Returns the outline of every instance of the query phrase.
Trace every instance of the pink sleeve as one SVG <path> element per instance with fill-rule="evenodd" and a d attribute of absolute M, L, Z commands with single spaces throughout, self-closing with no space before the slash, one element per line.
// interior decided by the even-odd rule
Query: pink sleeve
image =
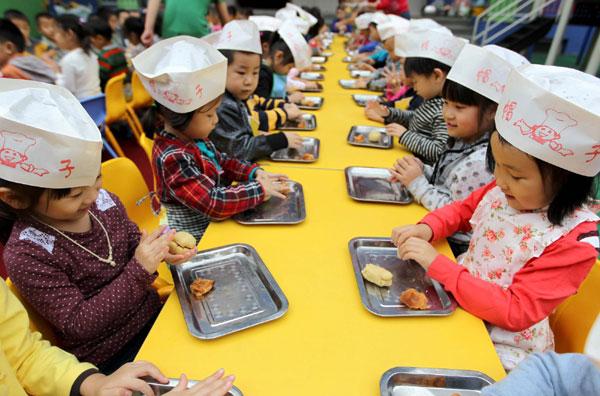
<path fill-rule="evenodd" d="M 598 255 L 597 251 L 591 244 L 579 241 L 582 236 L 593 234 L 597 235 L 596 224 L 591 222 L 581 224 L 564 237 L 558 240 L 546 248 L 541 256 L 531 260 L 514 276 L 512 284 L 505 290 L 497 285 L 471 275 L 466 268 L 440 254 L 429 267 L 428 276 L 442 283 L 446 289 L 452 293 L 463 309 L 484 320 L 509 331 L 521 331 L 549 316 L 560 303 L 576 292 L 594 264 Z"/>

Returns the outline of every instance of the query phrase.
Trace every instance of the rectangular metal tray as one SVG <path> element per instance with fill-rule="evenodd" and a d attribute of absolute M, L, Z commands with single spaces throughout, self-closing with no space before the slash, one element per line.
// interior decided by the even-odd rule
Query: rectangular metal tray
<path fill-rule="evenodd" d="M 381 103 L 382 99 L 383 98 L 379 95 L 369 94 L 353 94 L 352 96 L 357 105 L 362 106 L 360 107 L 365 107 L 367 103 L 367 101 L 371 100 L 375 100 Z"/>
<path fill-rule="evenodd" d="M 302 103 L 297 103 L 298 108 L 302 109 L 313 110 L 317 110 L 321 108 L 324 101 L 324 98 L 315 96 L 305 96 L 305 100 L 314 102 L 314 106 L 304 105 L 300 104 Z"/>
<path fill-rule="evenodd" d="M 153 392 L 155 396 L 163 395 L 172 390 L 179 384 L 179 379 L 170 378 L 168 383 L 164 384 L 157 381 L 151 377 L 142 377 L 142 379 L 147 382 Z M 238 388 L 233 386 L 230 390 L 225 396 L 243 396 L 242 392 Z M 200 382 L 196 380 L 188 380 L 188 388 L 193 386 Z M 144 396 L 141 392 L 137 391 L 133 391 L 133 396 Z"/>
<path fill-rule="evenodd" d="M 322 92 L 323 90 L 323 85 L 317 82 L 317 87 L 315 88 L 305 88 L 299 90 L 302 92 Z"/>
<path fill-rule="evenodd" d="M 351 63 L 347 65 L 347 69 L 351 71 L 356 70 L 363 70 L 360 68 L 359 67 L 357 63 Z"/>
<path fill-rule="evenodd" d="M 324 56 L 313 56 L 311 59 L 312 63 L 315 64 L 322 64 L 326 62 L 328 58 Z"/>
<path fill-rule="evenodd" d="M 348 89 L 360 89 L 356 87 L 355 86 L 355 81 L 357 80 L 351 79 L 342 79 L 338 81 L 340 82 L 339 83 L 343 88 Z"/>
<path fill-rule="evenodd" d="M 331 52 L 323 52 L 322 51 L 321 56 L 328 57 L 333 56 L 333 53 Z"/>
<path fill-rule="evenodd" d="M 287 198 L 283 199 L 276 197 L 272 197 L 268 200 L 253 208 L 237 214 L 233 216 L 234 220 L 241 224 L 250 225 L 277 224 L 296 224 L 305 220 L 306 214 L 304 197 L 302 185 L 300 183 L 292 181 L 286 181 L 290 191 L 286 194 Z"/>
<path fill-rule="evenodd" d="M 352 126 L 350 130 L 348 135 L 347 140 L 349 144 L 358 146 L 367 147 L 377 148 L 388 149 L 393 147 L 393 138 L 386 134 L 386 129 L 381 127 L 361 126 Z M 368 136 L 371 131 L 377 131 L 381 133 L 379 141 L 375 143 L 369 141 Z M 364 135 L 364 142 L 355 142 L 354 137 L 358 135 Z"/>
<path fill-rule="evenodd" d="M 300 78 L 305 80 L 314 81 L 323 81 L 324 79 L 324 75 L 320 73 L 316 72 L 303 72 L 300 74 Z"/>
<path fill-rule="evenodd" d="M 311 70 L 314 71 L 326 71 L 327 69 L 321 64 L 313 64 Z"/>
<path fill-rule="evenodd" d="M 401 183 L 393 183 L 388 180 L 391 176 L 386 168 L 360 167 L 346 167 L 345 172 L 348 193 L 353 199 L 361 201 L 378 202 L 400 204 L 408 204 L 412 202 L 412 197 Z"/>
<path fill-rule="evenodd" d="M 311 131 L 317 128 L 316 116 L 313 114 L 302 114 L 302 118 L 305 122 L 305 127 L 299 129 L 297 120 L 288 120 L 280 129 L 284 130 L 297 131 Z"/>
<path fill-rule="evenodd" d="M 370 77 L 372 73 L 368 70 L 352 70 L 351 69 L 350 74 L 352 78 L 365 77 Z"/>
<path fill-rule="evenodd" d="M 355 62 L 352 58 L 352 56 L 347 56 L 343 58 L 342 61 L 348 63 L 355 63 Z"/>
<path fill-rule="evenodd" d="M 496 382 L 492 378 L 478 371 L 411 367 L 395 367 L 385 372 L 380 379 L 380 386 L 381 396 L 418 396 L 423 395 L 446 396 L 451 396 L 457 393 L 462 396 L 470 396 L 481 395 L 481 389 Z"/>
<path fill-rule="evenodd" d="M 397 258 L 397 249 L 388 238 L 358 237 L 349 241 L 349 248 L 353 266 L 362 302 L 367 310 L 376 315 L 386 317 L 413 316 L 444 316 L 453 313 L 457 306 L 456 301 L 444 291 L 443 287 L 436 281 L 427 277 L 426 272 L 417 262 L 411 260 L 405 261 Z M 393 273 L 392 285 L 388 287 L 380 287 L 362 278 L 361 270 L 369 263 L 380 266 Z M 430 308 L 426 310 L 413 310 L 404 305 L 400 300 L 402 292 L 410 288 L 414 288 L 426 295 Z"/>
<path fill-rule="evenodd" d="M 279 318 L 287 311 L 289 305 L 287 299 L 254 248 L 250 245 L 238 243 L 197 252 L 195 257 L 186 263 L 170 267 L 188 331 L 194 336 L 201 339 L 213 339 Z M 193 296 L 189 289 L 190 284 L 198 277 L 215 280 L 213 290 L 200 298 Z"/>
<path fill-rule="evenodd" d="M 274 161 L 292 162 L 309 163 L 314 162 L 319 159 L 320 145 L 320 140 L 316 138 L 308 137 L 303 137 L 304 142 L 301 150 L 297 150 L 292 148 L 287 148 L 275 151 L 271 154 L 270 158 Z M 314 159 L 310 160 L 306 160 L 301 158 L 302 154 L 304 154 L 307 153 L 314 155 Z"/>

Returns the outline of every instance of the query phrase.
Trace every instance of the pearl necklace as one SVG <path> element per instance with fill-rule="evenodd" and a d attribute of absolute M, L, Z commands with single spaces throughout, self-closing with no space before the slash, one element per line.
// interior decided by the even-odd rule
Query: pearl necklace
<path fill-rule="evenodd" d="M 58 229 L 36 218 L 37 221 L 43 224 L 52 229 L 70 241 L 74 244 L 82 249 L 96 258 L 101 262 L 109 264 L 113 267 L 115 267 L 116 263 L 113 259 L 113 250 L 108 233 L 104 226 L 96 216 L 89 210 L 89 213 L 93 219 L 95 219 L 102 229 L 103 230 L 107 240 L 109 250 L 109 254 L 108 258 L 103 258 L 96 254 L 79 243 L 71 238 L 67 235 Z"/>

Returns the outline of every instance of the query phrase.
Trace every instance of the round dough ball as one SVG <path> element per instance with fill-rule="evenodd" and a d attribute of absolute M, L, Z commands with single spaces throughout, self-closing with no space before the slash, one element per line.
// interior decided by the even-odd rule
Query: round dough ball
<path fill-rule="evenodd" d="M 180 232 L 176 232 L 172 240 L 168 244 L 170 253 L 175 255 L 184 254 L 190 250 L 196 247 L 196 241 L 194 237 L 190 234 L 181 230 Z"/>
<path fill-rule="evenodd" d="M 369 141 L 373 143 L 378 143 L 380 140 L 381 136 L 381 132 L 377 131 L 373 130 L 375 131 L 371 131 L 368 136 Z"/>

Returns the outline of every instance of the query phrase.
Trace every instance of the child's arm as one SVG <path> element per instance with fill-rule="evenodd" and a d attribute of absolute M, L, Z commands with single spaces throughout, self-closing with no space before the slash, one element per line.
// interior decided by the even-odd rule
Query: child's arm
<path fill-rule="evenodd" d="M 259 97 L 257 94 L 248 99 L 246 103 L 249 109 L 251 117 L 259 121 L 258 131 L 272 131 L 281 127 L 286 123 L 288 116 L 284 106 L 287 103 L 282 99 L 278 99 Z"/>
<path fill-rule="evenodd" d="M 262 202 L 265 197 L 265 190 L 259 181 L 249 181 L 226 187 L 219 186 L 216 181 L 211 178 L 202 171 L 201 164 L 197 164 L 193 156 L 183 153 L 173 153 L 165 158 L 162 169 L 160 169 L 162 179 L 172 195 L 182 204 L 215 219 L 224 219 L 253 207 Z M 249 179 L 251 174 L 259 166 L 242 164 L 234 158 L 222 160 L 218 159 L 224 171 L 223 176 L 230 180 L 244 181 Z"/>
<path fill-rule="evenodd" d="M 397 123 L 402 125 L 408 127 L 409 123 L 415 112 L 410 110 L 403 110 L 397 109 L 393 107 L 388 107 L 389 111 L 388 115 L 384 117 L 384 124 Z"/>
<path fill-rule="evenodd" d="M 261 97 L 267 98 L 271 97 L 271 93 L 273 85 L 273 77 L 272 72 L 269 68 L 261 67 L 259 73 L 259 82 L 257 87 L 253 95 L 257 95 Z"/>
<path fill-rule="evenodd" d="M 430 108 L 423 108 L 424 104 L 417 110 L 419 114 L 414 116 L 428 118 L 431 136 L 428 136 L 413 130 L 409 129 L 402 134 L 400 138 L 400 143 L 414 153 L 419 155 L 429 162 L 435 162 L 445 147 L 448 136 L 446 123 L 440 111 Z"/>
<path fill-rule="evenodd" d="M 471 275 L 467 269 L 442 255 L 438 255 L 429 267 L 427 275 L 443 284 L 446 290 L 452 292 L 461 307 L 476 316 L 490 323 L 510 331 L 521 331 L 549 316 L 560 303 L 576 292 L 594 264 L 598 255 L 598 248 L 580 240 L 598 234 L 595 223 L 587 222 L 581 224 L 564 237 L 558 240 L 546 248 L 540 257 L 529 260 L 525 266 L 515 274 L 512 284 L 505 290 L 497 285 Z"/>

